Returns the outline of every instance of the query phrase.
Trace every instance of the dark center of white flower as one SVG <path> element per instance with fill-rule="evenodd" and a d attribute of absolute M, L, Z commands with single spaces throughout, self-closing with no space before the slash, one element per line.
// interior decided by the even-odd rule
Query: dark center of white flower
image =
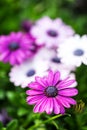
<path fill-rule="evenodd" d="M 54 86 L 50 86 L 46 88 L 45 91 L 45 95 L 49 97 L 53 97 L 57 96 L 58 92 L 57 88 Z"/>
<path fill-rule="evenodd" d="M 30 70 L 26 73 L 27 77 L 33 76 L 35 74 L 35 70 L 33 69 Z"/>
<path fill-rule="evenodd" d="M 9 44 L 9 49 L 12 51 L 14 51 L 18 49 L 19 48 L 19 44 L 15 42 L 13 42 Z"/>
<path fill-rule="evenodd" d="M 47 34 L 52 37 L 57 37 L 58 35 L 58 33 L 54 30 L 51 30 L 47 31 Z"/>
<path fill-rule="evenodd" d="M 74 51 L 74 55 L 78 56 L 82 56 L 84 53 L 85 52 L 81 49 L 77 49 Z"/>
<path fill-rule="evenodd" d="M 57 63 L 61 63 L 61 62 L 60 58 L 56 57 L 53 57 L 51 60 L 52 62 Z"/>

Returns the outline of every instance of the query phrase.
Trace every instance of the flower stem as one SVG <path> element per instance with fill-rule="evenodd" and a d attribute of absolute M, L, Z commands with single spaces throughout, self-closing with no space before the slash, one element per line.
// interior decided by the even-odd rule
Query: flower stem
<path fill-rule="evenodd" d="M 53 120 L 62 116 L 62 114 L 61 114 L 54 116 L 44 121 L 43 122 L 43 123 L 36 124 L 27 129 L 28 130 L 32 130 L 40 126 L 41 125 Z"/>

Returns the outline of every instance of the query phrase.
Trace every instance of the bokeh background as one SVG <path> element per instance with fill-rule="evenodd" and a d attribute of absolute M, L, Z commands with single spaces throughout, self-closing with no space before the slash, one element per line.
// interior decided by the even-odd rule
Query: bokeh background
<path fill-rule="evenodd" d="M 76 77 L 78 84 L 77 88 L 78 86 L 79 93 L 77 97 L 76 95 L 77 105 L 66 111 L 68 114 L 55 120 L 49 122 L 44 124 L 43 121 L 52 117 L 52 115 L 40 114 L 34 114 L 32 110 L 32 106 L 28 106 L 26 102 L 26 93 L 25 95 L 26 90 L 19 87 L 15 87 L 12 83 L 10 83 L 8 74 L 11 66 L 9 64 L 5 64 L 1 62 L 0 63 L 0 121 L 3 118 L 2 122 L 0 122 L 0 130 L 52 130 L 76 130 L 74 129 L 81 130 L 87 130 L 87 66 L 83 65 L 77 68 L 76 72 Z M 33 22 L 42 17 L 43 16 L 50 16 L 51 18 L 55 18 L 59 17 L 67 24 L 72 26 L 72 27 L 76 32 L 77 33 L 81 35 L 87 34 L 87 0 L 0 0 L 0 35 L 7 34 L 8 34 L 12 31 L 17 31 L 15 32 L 22 30 L 22 22 L 25 20 L 29 20 Z M 34 125 L 39 123 L 43 123 L 43 124 L 35 128 L 31 127 Z"/>

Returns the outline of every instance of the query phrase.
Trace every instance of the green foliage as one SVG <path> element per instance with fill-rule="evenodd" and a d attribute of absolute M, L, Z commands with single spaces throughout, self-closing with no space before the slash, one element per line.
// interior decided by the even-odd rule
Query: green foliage
<path fill-rule="evenodd" d="M 16 120 L 12 120 L 7 126 L 7 130 L 17 130 L 18 126 L 18 121 Z"/>

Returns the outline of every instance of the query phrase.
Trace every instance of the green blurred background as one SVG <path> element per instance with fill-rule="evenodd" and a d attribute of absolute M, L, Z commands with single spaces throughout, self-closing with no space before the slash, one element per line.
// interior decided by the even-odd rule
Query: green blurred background
<path fill-rule="evenodd" d="M 76 31 L 78 33 L 82 34 L 87 33 L 87 1 L 85 0 L 0 0 L 0 34 L 6 33 L 4 34 L 6 34 L 10 32 L 11 31 L 18 31 L 20 28 L 20 24 L 22 20 L 27 19 L 35 20 L 41 17 L 42 16 L 47 15 L 51 17 L 52 18 L 61 17 L 64 21 L 66 23 L 72 26 Z"/>
<path fill-rule="evenodd" d="M 19 87 L 15 87 L 12 83 L 9 82 L 8 72 L 9 73 L 11 66 L 7 64 L 0 63 L 0 110 L 4 108 L 6 109 L 10 117 L 12 117 L 12 121 L 10 122 L 5 126 L 1 123 L 0 124 L 0 130 L 54 130 L 76 130 L 74 129 L 81 130 L 87 130 L 87 66 L 83 65 L 76 70 L 76 78 L 78 82 L 78 86 L 79 94 L 76 98 L 78 103 L 77 106 L 66 111 L 71 115 L 67 115 L 58 119 L 49 122 L 45 124 L 43 122 L 45 119 L 49 119 L 52 115 L 49 116 L 45 114 L 39 115 L 41 114 L 34 114 L 32 110 L 32 106 L 28 106 L 26 102 L 26 95 L 25 93 L 26 89 L 23 89 Z M 0 35 L 7 34 L 8 34 L 12 31 L 18 31 L 22 30 L 21 25 L 21 23 L 25 20 L 35 21 L 43 16 L 50 16 L 51 18 L 55 18 L 60 17 L 67 24 L 72 26 L 76 32 L 77 33 L 81 35 L 86 34 L 87 34 L 87 0 L 0 0 Z M 31 128 L 33 125 L 43 123 L 42 125 L 35 128 Z"/>

